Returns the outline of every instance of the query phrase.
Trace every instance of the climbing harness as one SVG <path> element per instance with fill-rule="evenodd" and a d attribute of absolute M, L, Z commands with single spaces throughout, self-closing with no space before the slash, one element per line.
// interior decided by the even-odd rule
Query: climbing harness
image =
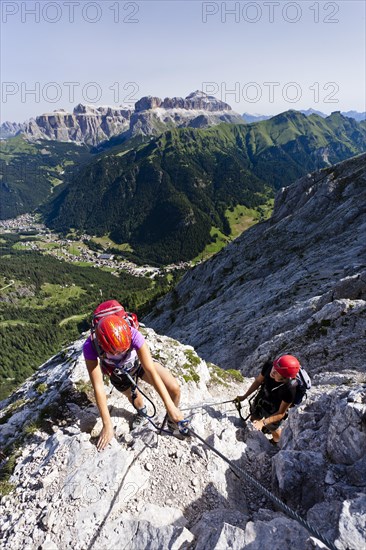
<path fill-rule="evenodd" d="M 233 401 L 238 412 L 240 417 L 245 424 L 247 421 L 255 411 L 257 407 L 262 407 L 262 402 L 270 406 L 272 405 L 265 397 L 265 392 L 262 396 L 263 390 L 262 385 L 252 396 L 250 399 L 248 399 L 250 413 L 244 418 L 242 415 L 242 406 L 241 402 L 238 397 Z M 269 411 L 265 406 L 265 410 L 270 414 L 274 414 Z M 275 388 L 272 391 L 276 390 L 284 384 Z M 251 403 L 254 401 L 254 404 Z"/>
<path fill-rule="evenodd" d="M 252 413 L 251 408 L 251 402 L 257 394 L 256 394 L 249 400 L 250 412 L 250 413 L 244 418 L 241 411 L 242 409 L 242 405 L 240 399 L 237 398 L 233 401 L 238 412 L 240 417 L 244 423 L 246 423 Z"/>
<path fill-rule="evenodd" d="M 337 550 L 334 544 L 321 534 L 317 529 L 313 527 L 305 520 L 277 497 L 241 468 L 236 465 L 214 447 L 206 441 L 191 428 L 188 428 L 189 433 L 200 441 L 227 463 L 236 474 L 253 485 L 272 501 L 288 515 L 293 519 L 294 519 L 314 536 L 329 548 L 329 550 Z"/>

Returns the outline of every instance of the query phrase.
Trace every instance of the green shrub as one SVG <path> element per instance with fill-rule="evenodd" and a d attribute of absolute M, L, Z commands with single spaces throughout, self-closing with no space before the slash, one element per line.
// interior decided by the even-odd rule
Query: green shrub
<path fill-rule="evenodd" d="M 187 359 L 192 366 L 197 366 L 200 364 L 201 360 L 193 350 L 185 350 L 184 353 Z"/>
<path fill-rule="evenodd" d="M 229 382 L 234 382 L 241 383 L 244 381 L 244 377 L 242 375 L 239 371 L 235 369 L 231 369 L 225 370 L 212 363 L 207 363 L 211 376 L 211 381 L 215 383 L 222 384 L 227 386 Z"/>

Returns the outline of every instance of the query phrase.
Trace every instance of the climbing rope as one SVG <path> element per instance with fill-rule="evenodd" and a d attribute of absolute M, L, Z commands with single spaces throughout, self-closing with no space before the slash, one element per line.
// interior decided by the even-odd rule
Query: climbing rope
<path fill-rule="evenodd" d="M 338 550 L 335 545 L 320 533 L 317 529 L 313 527 L 296 512 L 294 511 L 273 494 L 255 479 L 242 469 L 229 460 L 229 459 L 190 428 L 188 428 L 190 434 L 199 440 L 228 464 L 234 472 L 256 487 L 259 490 L 268 498 L 271 500 L 289 516 L 294 519 L 314 536 L 329 548 L 329 550 Z"/>
<path fill-rule="evenodd" d="M 149 422 L 158 432 L 160 434 L 164 433 L 168 435 L 174 435 L 171 431 L 164 429 L 165 424 L 168 417 L 167 413 L 160 427 L 155 424 L 152 419 L 156 414 L 156 407 L 154 403 L 140 388 L 137 383 L 138 378 L 138 374 L 135 375 L 135 379 L 124 369 L 123 374 L 127 376 L 131 383 L 131 390 L 132 404 L 135 409 L 146 418 Z M 148 402 L 152 405 L 153 409 L 153 414 L 149 415 L 138 410 L 134 403 L 137 396 L 136 391 L 142 394 Z M 192 407 L 182 408 L 179 410 L 183 411 L 190 411 L 202 408 L 210 407 L 225 404 L 232 403 L 236 403 L 236 400 L 228 400 L 217 402 L 205 402 L 191 406 Z M 186 422 L 183 419 L 182 423 Z M 185 430 L 183 427 L 183 434 Z M 178 425 L 179 428 L 179 422 Z"/>
<path fill-rule="evenodd" d="M 321 534 L 317 529 L 313 527 L 296 512 L 274 495 L 260 483 L 241 468 L 235 464 L 219 451 L 205 440 L 188 426 L 188 421 L 186 420 L 181 422 L 182 426 L 184 425 L 183 434 L 194 436 L 229 465 L 232 470 L 239 476 L 253 485 L 281 509 L 290 517 L 294 519 L 316 538 L 324 544 L 331 550 L 338 550 L 333 543 Z M 156 413 L 156 407 L 152 400 L 138 387 L 137 383 L 138 375 L 135 380 L 126 371 L 125 373 L 132 384 L 131 393 L 132 391 L 132 403 L 135 408 L 134 401 L 136 398 L 136 389 L 152 404 L 154 411 L 152 415 L 143 414 L 156 430 L 160 434 L 164 433 L 171 436 L 175 436 L 171 431 L 164 429 L 165 424 L 169 415 L 167 413 L 160 427 L 155 424 L 152 419 Z M 240 416 L 244 422 L 248 419 L 250 415 L 244 419 L 241 413 L 242 406 L 240 400 L 236 399 L 219 402 L 208 402 L 181 409 L 183 411 L 193 410 L 206 407 L 230 403 L 234 403 L 237 410 Z"/>
<path fill-rule="evenodd" d="M 185 433 L 194 436 L 229 465 L 232 470 L 239 476 L 253 485 L 281 509 L 290 517 L 294 519 L 315 537 L 329 548 L 329 550 L 338 550 L 333 543 L 321 534 L 317 529 L 313 527 L 296 512 L 274 495 L 260 483 L 241 468 L 236 465 L 189 427 L 185 427 Z M 132 399 L 135 409 L 134 401 L 136 398 L 136 389 L 152 404 L 154 411 L 152 415 L 144 414 L 145 418 L 149 421 L 159 434 L 164 433 L 171 436 L 175 436 L 171 431 L 164 429 L 165 424 L 169 415 L 167 413 L 160 427 L 155 424 L 152 419 L 156 413 L 156 408 L 154 402 L 137 386 L 137 377 L 135 381 L 127 372 L 126 374 L 132 383 Z M 237 399 L 211 403 L 208 402 L 181 409 L 183 411 L 193 410 L 206 407 L 230 403 L 234 403 L 242 420 L 246 421 L 249 416 L 244 419 L 241 414 L 241 402 Z M 186 425 L 188 421 L 182 421 Z"/>
<path fill-rule="evenodd" d="M 188 407 L 184 408 L 180 408 L 181 411 L 185 411 L 197 409 L 202 408 L 210 407 L 219 405 L 224 404 L 230 403 L 234 403 L 236 401 L 231 399 L 231 400 L 222 401 L 218 402 L 205 402 Z"/>
<path fill-rule="evenodd" d="M 147 415 L 147 413 L 143 414 L 148 420 L 150 420 L 155 416 L 156 412 L 156 407 L 153 401 L 141 390 L 137 384 L 138 376 L 138 374 L 135 375 L 135 379 L 133 379 L 131 375 L 126 371 L 124 371 L 124 373 L 127 377 L 131 383 L 131 392 L 132 404 L 134 408 L 138 411 L 139 411 L 135 405 L 134 403 L 137 396 L 136 391 L 137 391 L 143 395 L 148 402 L 152 405 L 153 409 L 153 414 L 151 415 Z"/>
<path fill-rule="evenodd" d="M 163 433 L 170 436 L 174 436 L 176 435 L 169 430 L 164 429 L 165 424 L 168 416 L 168 414 L 166 414 L 163 422 L 161 426 L 159 426 L 152 420 L 156 414 L 156 407 L 154 403 L 141 389 L 137 384 L 138 376 L 136 373 L 135 377 L 135 381 L 129 373 L 125 371 L 124 374 L 127 376 L 131 383 L 131 390 L 132 404 L 139 414 L 145 417 L 148 421 L 157 431 L 159 435 Z M 153 415 L 148 415 L 147 413 L 143 413 L 135 406 L 134 402 L 137 396 L 136 391 L 142 394 L 146 400 L 152 405 L 153 409 Z"/>

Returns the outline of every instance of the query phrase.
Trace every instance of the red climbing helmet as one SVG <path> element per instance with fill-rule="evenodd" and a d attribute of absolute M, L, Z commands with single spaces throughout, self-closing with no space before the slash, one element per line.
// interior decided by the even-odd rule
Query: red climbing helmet
<path fill-rule="evenodd" d="M 109 315 L 99 320 L 95 329 L 95 334 L 98 344 L 104 352 L 115 355 L 128 351 L 131 345 L 131 330 L 127 321 L 115 315 Z"/>
<path fill-rule="evenodd" d="M 300 369 L 300 364 L 297 358 L 291 355 L 284 355 L 274 360 L 273 365 L 274 369 L 282 376 L 286 378 L 291 378 L 291 379 L 295 378 Z"/>

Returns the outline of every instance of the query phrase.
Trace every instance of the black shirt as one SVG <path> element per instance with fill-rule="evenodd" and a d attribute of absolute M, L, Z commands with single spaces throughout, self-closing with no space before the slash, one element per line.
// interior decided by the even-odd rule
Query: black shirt
<path fill-rule="evenodd" d="M 286 404 L 290 404 L 294 402 L 296 391 L 296 385 L 292 385 L 290 381 L 284 382 L 276 382 L 272 377 L 271 379 L 270 374 L 273 364 L 270 360 L 264 364 L 264 365 L 261 371 L 262 376 L 264 376 L 264 381 L 262 385 L 264 389 L 266 398 L 269 401 L 276 407 L 276 410 L 278 410 L 283 400 Z"/>

